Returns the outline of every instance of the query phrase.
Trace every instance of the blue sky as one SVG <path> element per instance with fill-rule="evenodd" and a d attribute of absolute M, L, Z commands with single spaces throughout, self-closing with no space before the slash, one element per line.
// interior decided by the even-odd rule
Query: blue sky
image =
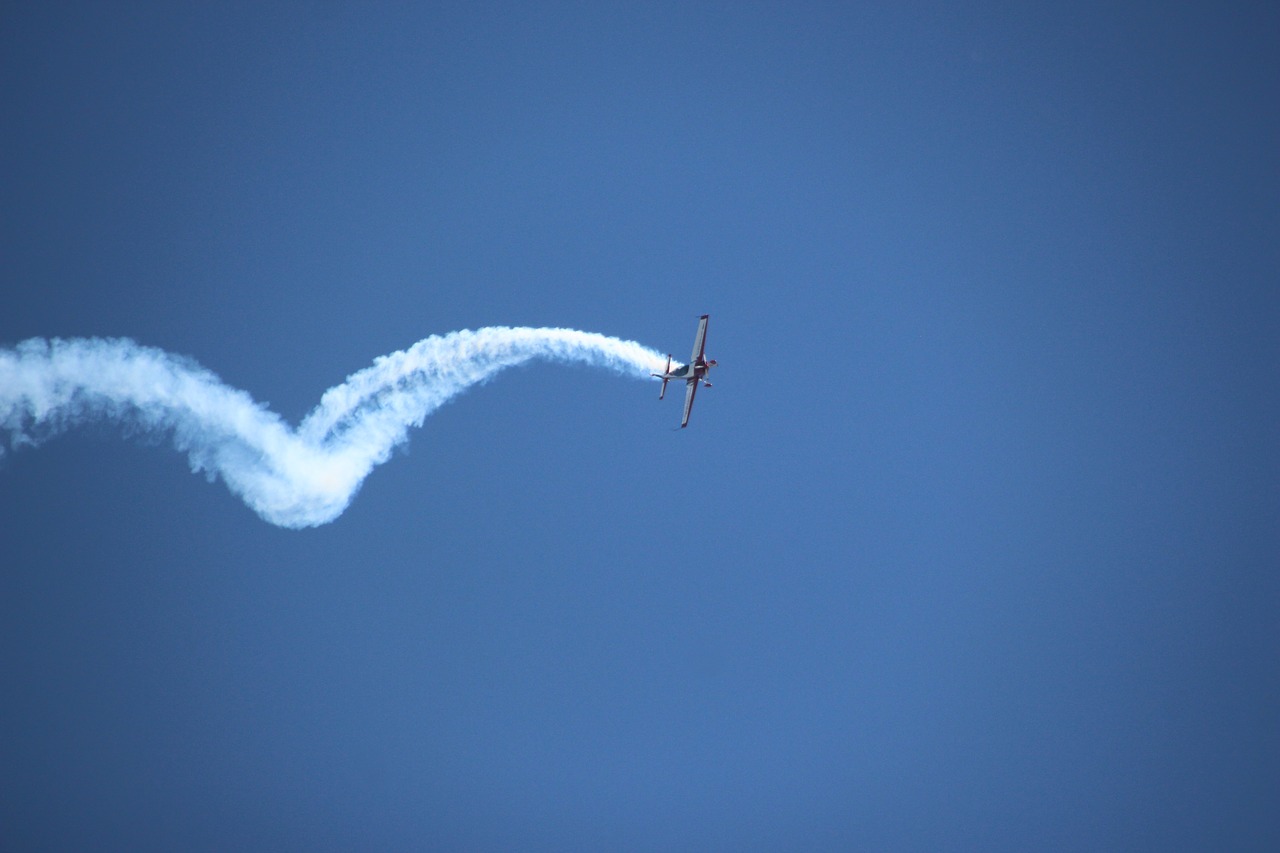
<path fill-rule="evenodd" d="M 698 314 L 711 313 L 707 352 L 721 364 L 682 433 L 677 402 L 607 371 L 543 364 L 514 369 L 435 413 L 333 524 L 299 532 L 272 527 L 163 443 L 96 424 L 0 460 L 0 640 L 6 686 L 0 741 L 0 840 L 13 849 L 1271 850 L 1280 840 L 1273 793 L 1280 788 L 1280 448 L 1280 221 L 1279 14 L 1206 4 L 361 4 L 350 6 L 277 4 L 46 5 L 9 9 L 0 25 L 1 347 L 32 337 L 123 336 L 193 358 L 296 424 L 343 377 L 428 335 L 490 325 L 562 326 L 602 332 L 686 356 Z"/>

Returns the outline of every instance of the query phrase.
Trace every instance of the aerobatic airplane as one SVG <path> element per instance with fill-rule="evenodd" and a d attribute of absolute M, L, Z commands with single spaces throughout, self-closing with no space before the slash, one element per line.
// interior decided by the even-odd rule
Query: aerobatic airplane
<path fill-rule="evenodd" d="M 665 373 L 650 375 L 662 379 L 662 388 L 660 392 L 660 400 L 664 398 L 668 381 L 678 379 L 686 381 L 686 392 L 681 427 L 686 428 L 697 388 L 700 382 L 711 388 L 711 384 L 706 378 L 711 368 L 717 365 L 717 361 L 705 359 L 705 340 L 709 314 L 700 316 L 690 363 L 679 367 L 675 370 L 671 370 L 672 356 L 669 355 Z"/>

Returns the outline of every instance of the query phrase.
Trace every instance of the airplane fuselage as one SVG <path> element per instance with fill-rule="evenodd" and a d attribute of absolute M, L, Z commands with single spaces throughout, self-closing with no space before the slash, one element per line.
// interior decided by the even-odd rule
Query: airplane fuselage
<path fill-rule="evenodd" d="M 660 378 L 672 380 L 690 380 L 697 379 L 705 382 L 706 377 L 709 373 L 709 365 L 703 364 L 684 365 L 665 374 L 659 375 Z"/>

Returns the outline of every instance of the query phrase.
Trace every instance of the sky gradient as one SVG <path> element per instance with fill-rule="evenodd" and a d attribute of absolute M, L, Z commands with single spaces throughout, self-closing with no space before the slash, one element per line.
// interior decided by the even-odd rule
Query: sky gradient
<path fill-rule="evenodd" d="M 299 531 L 273 527 L 156 436 L 102 420 L 0 458 L 0 846 L 6 849 L 201 850 L 1275 850 L 1280 843 L 1280 443 L 1280 13 L 1247 4 L 917 4 L 217 4 L 39 4 L 0 15 L 1 348 L 35 337 L 126 337 L 194 360 L 296 426 L 345 377 L 430 335 L 497 325 L 575 328 L 687 357 L 698 314 L 710 313 L 707 353 L 720 364 L 681 432 L 678 396 L 596 367 L 535 362 L 508 370 L 434 412 L 329 525 Z"/>

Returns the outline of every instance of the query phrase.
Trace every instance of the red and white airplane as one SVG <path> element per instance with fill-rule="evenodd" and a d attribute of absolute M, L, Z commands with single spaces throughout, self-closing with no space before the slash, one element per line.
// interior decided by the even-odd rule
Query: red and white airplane
<path fill-rule="evenodd" d="M 706 378 L 711 368 L 717 365 L 717 361 L 705 359 L 705 339 L 709 315 L 703 314 L 700 318 L 697 330 L 690 363 L 671 370 L 672 356 L 669 355 L 665 373 L 650 375 L 662 379 L 662 387 L 659 400 L 663 399 L 668 381 L 678 379 L 686 381 L 686 391 L 681 428 L 687 427 L 692 406 L 699 382 L 711 388 L 711 384 Z"/>

